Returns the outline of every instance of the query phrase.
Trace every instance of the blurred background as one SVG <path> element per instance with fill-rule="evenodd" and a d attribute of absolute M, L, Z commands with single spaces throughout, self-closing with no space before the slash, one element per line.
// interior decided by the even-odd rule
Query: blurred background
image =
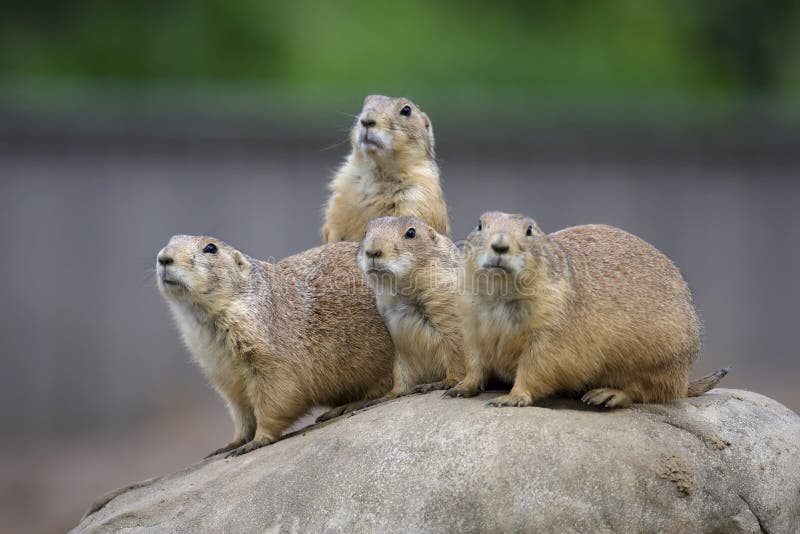
<path fill-rule="evenodd" d="M 546 230 L 599 221 L 624 228 L 655 244 L 678 264 L 692 287 L 705 324 L 705 349 L 694 370 L 696 376 L 729 364 L 733 369 L 723 385 L 759 391 L 800 412 L 798 341 L 800 286 L 800 10 L 793 0 L 646 0 L 491 2 L 486 0 L 293 2 L 198 0 L 131 1 L 59 0 L 5 5 L 0 23 L 0 232 L 5 256 L 0 265 L 0 427 L 0 531 L 57 532 L 73 526 L 93 499 L 114 488 L 189 465 L 230 439 L 233 430 L 225 409 L 183 347 L 152 278 L 155 253 L 175 233 L 214 234 L 256 258 L 280 258 L 318 244 L 326 182 L 349 149 L 346 132 L 367 93 L 411 96 L 432 118 L 455 239 L 463 238 L 488 208 L 530 214 Z"/>

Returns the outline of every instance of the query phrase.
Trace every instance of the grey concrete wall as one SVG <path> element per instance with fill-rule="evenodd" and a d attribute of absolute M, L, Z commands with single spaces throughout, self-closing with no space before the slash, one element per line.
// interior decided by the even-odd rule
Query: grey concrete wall
<path fill-rule="evenodd" d="M 188 463 L 227 440 L 230 431 L 225 412 L 182 346 L 151 276 L 155 253 L 174 233 L 213 234 L 257 258 L 282 257 L 318 244 L 326 181 L 348 148 L 344 145 L 324 151 L 344 134 L 283 135 L 278 128 L 267 136 L 217 142 L 190 136 L 121 136 L 112 142 L 103 136 L 73 138 L 30 134 L 0 136 L 0 300 L 0 419 L 6 448 L 69 441 L 86 471 L 92 471 L 89 451 L 105 447 L 117 435 L 138 446 L 104 451 L 110 475 L 96 478 L 84 490 L 105 489 Z M 603 222 L 624 228 L 655 244 L 678 264 L 691 285 L 705 324 L 705 347 L 694 374 L 732 365 L 725 386 L 756 390 L 800 411 L 797 389 L 800 268 L 800 157 L 784 145 L 752 151 L 752 145 L 672 136 L 668 142 L 635 135 L 559 137 L 548 132 L 495 134 L 477 142 L 469 131 L 439 130 L 439 155 L 456 239 L 465 237 L 484 210 L 495 209 L 532 214 L 546 231 L 582 223 Z M 16 496 L 20 486 L 36 493 L 53 481 L 53 470 L 43 473 L 35 485 L 28 470 L 12 485 L 1 489 Z M 33 463 L 66 450 L 56 445 L 27 458 Z M 83 504 L 66 515 L 76 518 Z"/>

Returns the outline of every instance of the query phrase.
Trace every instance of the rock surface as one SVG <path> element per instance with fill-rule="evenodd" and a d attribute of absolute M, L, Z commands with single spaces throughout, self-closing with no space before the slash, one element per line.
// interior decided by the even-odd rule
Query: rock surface
<path fill-rule="evenodd" d="M 667 405 L 638 405 L 626 410 L 604 412 L 587 409 L 574 400 L 558 399 L 530 408 L 485 408 L 484 403 L 493 393 L 472 399 L 440 399 L 436 393 L 403 398 L 296 433 L 271 446 L 234 459 L 213 458 L 176 473 L 119 490 L 98 502 L 74 532 L 136 531 L 187 532 L 783 532 L 800 532 L 800 417 L 771 399 L 751 392 L 717 389 L 702 397 L 686 399 Z"/>

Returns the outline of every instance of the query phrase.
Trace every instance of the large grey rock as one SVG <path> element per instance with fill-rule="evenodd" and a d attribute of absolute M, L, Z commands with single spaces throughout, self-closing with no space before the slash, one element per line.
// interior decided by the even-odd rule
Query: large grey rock
<path fill-rule="evenodd" d="M 753 532 L 800 533 L 800 417 L 773 400 L 750 392 L 719 389 L 699 398 L 685 399 L 669 405 L 642 405 L 610 413 L 585 409 L 575 400 L 557 400 L 532 408 L 485 408 L 489 393 L 478 398 L 441 400 L 435 393 L 400 399 L 296 433 L 273 445 L 238 458 L 208 460 L 171 475 L 153 479 L 115 493 L 100 501 L 75 531 L 245 532 Z"/>

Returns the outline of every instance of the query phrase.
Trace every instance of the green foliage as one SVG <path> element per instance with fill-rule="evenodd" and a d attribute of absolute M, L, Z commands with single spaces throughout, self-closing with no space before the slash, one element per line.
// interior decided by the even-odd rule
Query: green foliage
<path fill-rule="evenodd" d="M 800 59 L 798 12 L 791 0 L 756 2 L 748 0 L 644 0 L 568 1 L 408 0 L 398 3 L 363 0 L 274 2 L 253 0 L 73 0 L 11 6 L 0 22 L 0 71 L 6 80 L 67 80 L 82 85 L 109 83 L 137 86 L 253 87 L 294 96 L 298 103 L 378 91 L 439 99 L 454 107 L 482 102 L 527 100 L 569 108 L 574 105 L 594 113 L 615 112 L 626 105 L 670 106 L 677 102 L 734 109 L 744 101 L 765 99 L 796 107 Z"/>

